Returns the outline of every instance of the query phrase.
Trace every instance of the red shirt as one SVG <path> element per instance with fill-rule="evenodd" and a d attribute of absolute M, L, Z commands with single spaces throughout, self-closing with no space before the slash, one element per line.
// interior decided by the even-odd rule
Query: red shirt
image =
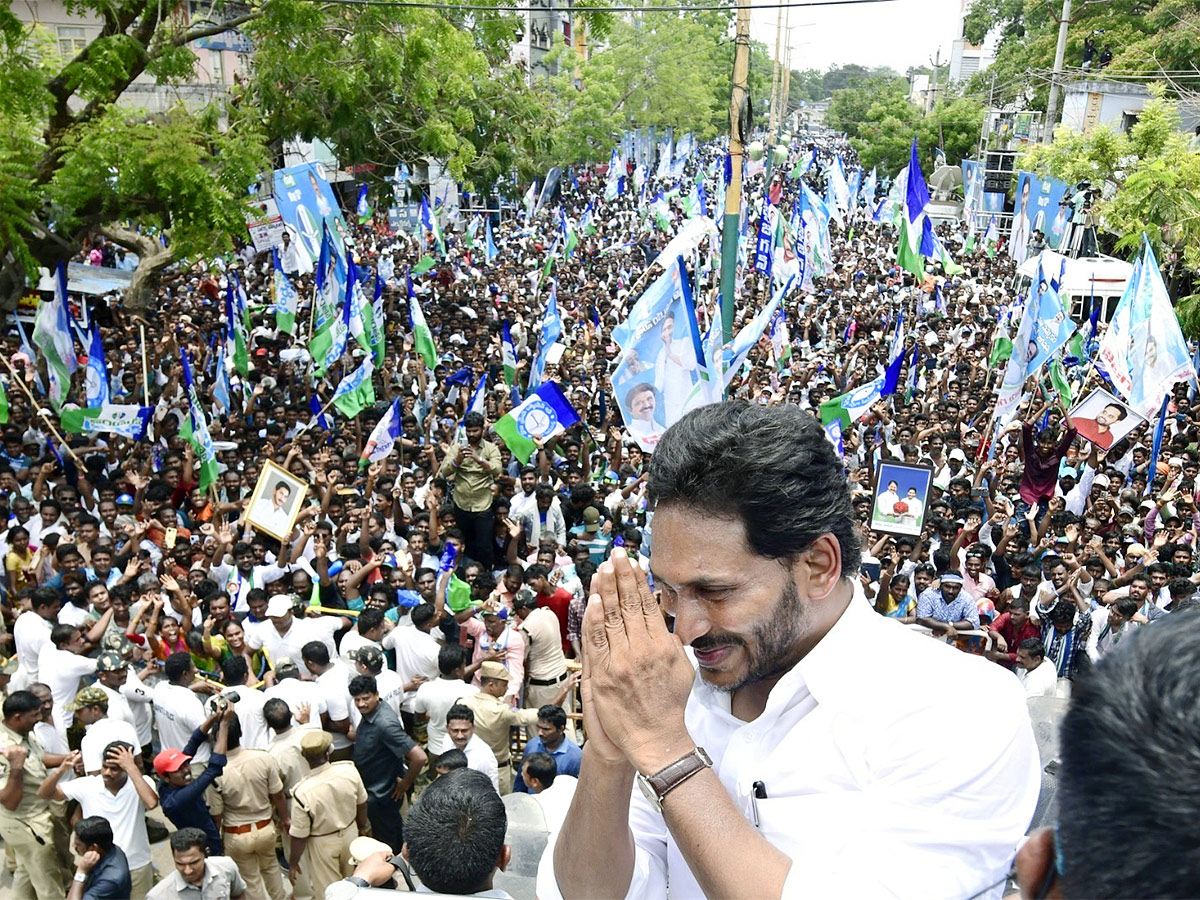
<path fill-rule="evenodd" d="M 551 595 L 538 595 L 538 602 L 539 608 L 544 607 L 551 609 L 559 620 L 560 626 L 560 635 L 564 654 L 569 657 L 572 652 L 571 645 L 567 637 L 568 610 L 572 599 L 572 594 L 562 588 L 557 588 Z"/>
<path fill-rule="evenodd" d="M 1041 630 L 1035 625 L 1031 619 L 1027 619 L 1025 624 L 1018 633 L 1011 619 L 1011 613 L 1006 612 L 999 615 L 989 627 L 990 630 L 999 634 L 1004 638 L 1008 648 L 1008 667 L 1014 667 L 1016 662 L 1016 652 L 1021 642 L 1028 638 L 1041 638 Z"/>

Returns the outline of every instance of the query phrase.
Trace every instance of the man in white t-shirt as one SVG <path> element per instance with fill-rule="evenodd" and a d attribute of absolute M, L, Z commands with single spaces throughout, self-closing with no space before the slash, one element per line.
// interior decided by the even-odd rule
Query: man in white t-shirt
<path fill-rule="evenodd" d="M 335 761 L 350 759 L 354 743 L 347 737 L 351 726 L 350 713 L 351 700 L 348 690 L 350 674 L 339 658 L 332 657 L 322 641 L 315 640 L 303 645 L 303 661 L 315 678 L 315 687 L 322 694 L 328 715 L 322 721 L 323 727 L 333 737 L 331 757 Z"/>
<path fill-rule="evenodd" d="M 276 658 L 274 669 L 277 680 L 275 684 L 264 692 L 264 696 L 267 701 L 276 698 L 283 700 L 297 719 L 301 717 L 305 707 L 308 708 L 308 720 L 316 725 L 328 711 L 324 692 L 317 689 L 313 683 L 300 681 L 298 663 L 289 657 Z"/>
<path fill-rule="evenodd" d="M 395 627 L 383 639 L 383 648 L 395 650 L 396 660 L 396 672 L 405 684 L 410 684 L 419 678 L 430 680 L 438 676 L 438 655 L 440 645 L 431 633 L 437 615 L 432 604 L 424 603 L 413 608 L 410 617 L 413 627 Z M 407 718 L 406 727 L 411 725 L 415 693 L 414 689 L 407 692 L 401 704 L 402 718 Z"/>
<path fill-rule="evenodd" d="M 47 590 L 35 590 L 31 598 L 31 608 L 17 617 L 13 627 L 15 650 L 19 666 L 10 683 L 10 691 L 20 690 L 39 680 L 38 658 L 41 648 L 50 643 L 50 635 L 61 606 L 61 601 L 55 592 Z"/>
<path fill-rule="evenodd" d="M 152 694 L 153 709 L 162 748 L 184 749 L 192 734 L 207 718 L 202 700 L 190 687 L 196 676 L 196 670 L 189 653 L 182 651 L 169 655 L 164 666 L 165 680 L 158 683 L 154 688 Z M 207 741 L 198 747 L 191 761 L 192 774 L 197 777 L 206 766 L 211 753 L 210 747 Z"/>
<path fill-rule="evenodd" d="M 79 802 L 83 816 L 99 816 L 107 820 L 112 827 L 115 845 L 124 851 L 129 865 L 133 898 L 142 898 L 154 884 L 150 847 L 145 821 L 146 813 L 158 806 L 158 797 L 153 782 L 138 770 L 132 746 L 118 743 L 105 748 L 104 761 L 99 775 L 88 776 L 59 784 L 60 777 L 74 765 L 79 756 L 74 752 L 46 780 L 38 790 L 38 795 L 45 799 L 73 799 Z"/>
<path fill-rule="evenodd" d="M 1026 697 L 1055 696 L 1057 689 L 1057 672 L 1055 666 L 1045 661 L 1045 649 L 1042 641 L 1036 638 L 1026 638 L 1017 648 L 1016 671 L 1024 689 Z"/>
<path fill-rule="evenodd" d="M 232 656 L 222 662 L 222 673 L 224 682 L 228 686 L 221 692 L 220 696 L 236 695 L 235 708 L 242 734 L 240 745 L 248 749 L 264 750 L 268 748 L 271 738 L 270 731 L 263 715 L 263 707 L 267 701 L 264 694 L 250 685 L 249 667 L 244 656 Z"/>
<path fill-rule="evenodd" d="M 96 672 L 97 660 L 80 655 L 85 645 L 79 628 L 67 625 L 56 625 L 51 629 L 51 642 L 40 649 L 38 658 L 39 680 L 51 689 L 55 705 L 53 713 L 55 727 L 65 734 L 73 720 L 73 710 L 67 707 L 75 698 L 80 686 L 80 678 Z"/>
<path fill-rule="evenodd" d="M 293 613 L 294 606 L 300 601 L 294 594 L 279 594 L 270 598 L 265 614 L 271 623 L 271 627 L 260 627 L 246 634 L 247 645 L 252 651 L 265 647 L 272 661 L 285 656 L 295 661 L 302 675 L 311 674 L 301 658 L 304 645 L 316 639 L 325 644 L 331 656 L 336 652 L 334 636 L 337 631 L 350 626 L 350 618 L 343 616 L 320 616 L 298 620 Z"/>
<path fill-rule="evenodd" d="M 84 772 L 89 775 L 98 774 L 102 768 L 104 749 L 115 741 L 138 747 L 136 730 L 131 723 L 114 719 L 108 715 L 109 698 L 104 689 L 97 684 L 82 689 L 68 706 L 75 714 L 75 721 L 86 729 L 81 742 L 80 748 L 83 758 Z"/>
<path fill-rule="evenodd" d="M 432 759 L 450 747 L 446 738 L 446 715 L 450 708 L 465 698 L 478 692 L 478 688 L 464 681 L 467 661 L 467 651 L 458 644 L 443 645 L 439 650 L 438 663 L 440 677 L 422 684 L 417 688 L 413 703 L 414 714 L 427 714 L 428 755 Z"/>
<path fill-rule="evenodd" d="M 350 670 L 354 669 L 354 652 L 365 646 L 380 647 L 384 632 L 385 615 L 383 611 L 369 607 L 361 611 L 354 628 L 343 635 L 339 647 L 340 657 Z"/>

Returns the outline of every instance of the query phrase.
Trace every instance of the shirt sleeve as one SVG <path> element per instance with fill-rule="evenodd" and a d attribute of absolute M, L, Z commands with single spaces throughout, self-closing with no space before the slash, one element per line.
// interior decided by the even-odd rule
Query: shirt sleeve
<path fill-rule="evenodd" d="M 398 759 L 404 760 L 415 744 L 410 736 L 404 731 L 403 727 L 398 719 L 390 719 L 381 729 L 384 733 L 384 742 Z"/>
<path fill-rule="evenodd" d="M 932 600 L 928 589 L 918 597 L 918 605 L 917 614 L 919 618 L 928 618 L 932 617 Z"/>
<path fill-rule="evenodd" d="M 978 608 L 975 602 L 968 600 L 965 604 L 965 611 L 964 618 L 971 622 L 974 627 L 978 629 L 980 624 Z"/>
<path fill-rule="evenodd" d="M 506 695 L 518 696 L 523 686 L 525 675 L 525 665 L 526 643 L 524 635 L 514 628 L 506 652 L 505 663 L 510 675 Z"/>

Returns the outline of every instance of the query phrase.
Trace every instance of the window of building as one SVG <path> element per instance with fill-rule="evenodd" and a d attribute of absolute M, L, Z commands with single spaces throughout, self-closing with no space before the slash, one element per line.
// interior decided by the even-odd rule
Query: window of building
<path fill-rule="evenodd" d="M 85 28 L 78 26 L 65 26 L 59 25 L 57 29 L 57 34 L 60 54 L 65 59 L 73 58 L 85 47 L 88 42 Z"/>
<path fill-rule="evenodd" d="M 212 81 L 215 83 L 224 83 L 225 79 L 224 76 L 222 51 L 209 49 L 209 65 Z"/>

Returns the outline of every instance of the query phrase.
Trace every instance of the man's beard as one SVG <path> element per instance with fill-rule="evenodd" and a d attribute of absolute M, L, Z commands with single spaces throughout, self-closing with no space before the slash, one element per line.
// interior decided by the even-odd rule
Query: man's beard
<path fill-rule="evenodd" d="M 702 650 L 723 645 L 743 647 L 748 660 L 746 673 L 741 679 L 727 685 L 711 685 L 722 692 L 731 693 L 745 686 L 781 676 L 796 663 L 796 648 L 803 636 L 806 610 L 800 599 L 794 580 L 789 579 L 773 607 L 754 627 L 748 640 L 732 634 L 711 633 L 692 642 L 691 647 Z"/>

